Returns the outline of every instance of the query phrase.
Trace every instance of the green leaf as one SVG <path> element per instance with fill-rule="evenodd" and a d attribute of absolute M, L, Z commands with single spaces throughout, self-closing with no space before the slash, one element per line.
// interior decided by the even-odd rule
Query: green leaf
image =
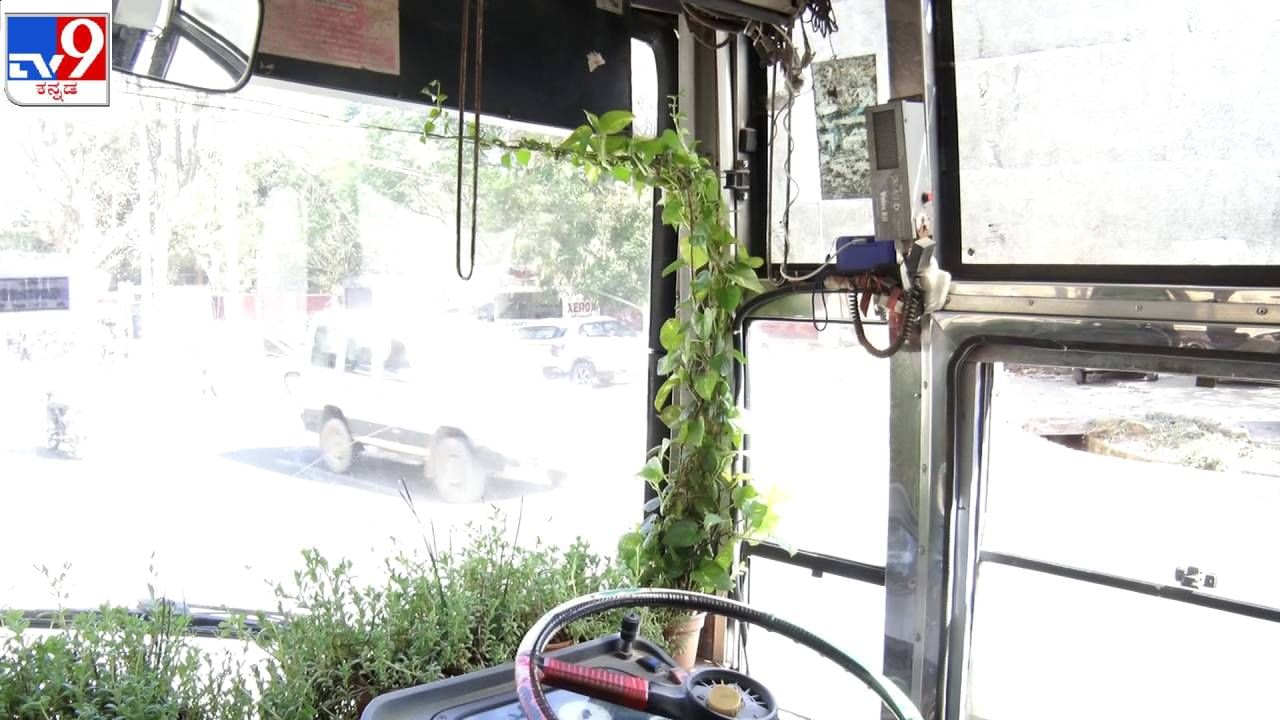
<path fill-rule="evenodd" d="M 742 262 L 751 268 L 755 269 L 761 267 L 764 263 L 762 258 L 748 255 L 743 258 Z"/>
<path fill-rule="evenodd" d="M 588 182 L 594 184 L 598 181 L 600 173 L 600 167 L 595 164 L 589 164 L 584 167 L 584 173 Z"/>
<path fill-rule="evenodd" d="M 618 542 L 618 551 L 619 557 L 626 565 L 634 567 L 638 561 L 639 552 L 644 540 L 643 534 L 633 531 L 622 535 Z"/>
<path fill-rule="evenodd" d="M 679 226 L 684 220 L 685 215 L 683 202 L 677 194 L 664 194 L 662 218 L 663 224 L 674 226 Z"/>
<path fill-rule="evenodd" d="M 674 428 L 676 424 L 680 422 L 681 415 L 684 410 L 678 405 L 669 405 L 660 412 L 659 417 L 668 428 Z M 687 435 L 687 424 L 681 426 L 681 434 Z M 683 438 L 679 441 L 683 442 Z"/>
<path fill-rule="evenodd" d="M 696 522 L 689 519 L 683 519 L 675 522 L 668 528 L 664 536 L 664 544 L 674 548 L 686 548 L 697 544 L 702 537 Z"/>
<path fill-rule="evenodd" d="M 600 124 L 599 117 L 592 113 L 588 111 L 584 111 L 588 121 L 590 127 L 597 131 L 601 130 L 600 129 Z"/>
<path fill-rule="evenodd" d="M 679 318 L 670 318 L 663 323 L 660 332 L 660 341 L 663 348 L 670 352 L 679 348 L 684 343 L 684 332 Z"/>
<path fill-rule="evenodd" d="M 602 154 L 606 154 L 610 156 L 618 156 L 624 154 L 629 146 L 630 140 L 624 136 L 606 136 L 602 135 L 598 137 L 604 138 L 600 146 L 602 149 Z"/>
<path fill-rule="evenodd" d="M 694 277 L 691 284 L 691 289 L 699 293 L 704 293 L 709 290 L 712 283 L 712 277 L 710 272 L 704 269 L 697 273 Z"/>
<path fill-rule="evenodd" d="M 734 566 L 736 546 L 732 543 L 724 543 L 716 555 L 714 562 L 727 572 Z"/>
<path fill-rule="evenodd" d="M 530 150 L 526 148 L 518 148 L 515 153 L 515 158 L 519 165 L 524 166 L 528 166 L 532 156 L 532 154 Z"/>
<path fill-rule="evenodd" d="M 762 502 L 754 500 L 743 505 L 743 512 L 749 526 L 754 527 L 760 527 L 765 520 L 768 514 L 769 508 L 767 504 Z"/>
<path fill-rule="evenodd" d="M 644 513 L 655 513 L 659 508 L 662 500 L 658 497 L 653 497 L 644 504 L 643 509 Z"/>
<path fill-rule="evenodd" d="M 665 476 L 662 465 L 661 460 L 655 457 L 649 460 L 639 473 L 639 476 L 651 482 L 659 482 L 663 480 Z"/>
<path fill-rule="evenodd" d="M 607 112 L 598 119 L 598 127 L 599 131 L 607 134 L 612 134 L 620 132 L 630 125 L 634 119 L 633 113 L 627 111 L 617 110 Z"/>
<path fill-rule="evenodd" d="M 730 356 L 722 353 L 713 357 L 711 361 L 711 365 L 714 371 L 723 377 L 729 377 L 732 371 L 732 364 Z"/>
<path fill-rule="evenodd" d="M 709 339 L 712 335 L 717 312 L 714 308 L 709 307 L 696 317 L 696 321 L 698 324 L 698 337 L 705 339 Z"/>
<path fill-rule="evenodd" d="M 713 512 L 710 512 L 705 514 L 703 519 L 704 527 L 710 529 L 725 522 L 725 519 Z"/>
<path fill-rule="evenodd" d="M 758 496 L 758 493 L 752 485 L 748 484 L 744 484 L 733 490 L 733 500 L 735 505 L 742 506 L 745 502 Z"/>
<path fill-rule="evenodd" d="M 683 150 L 683 143 L 679 135 L 673 129 L 666 129 L 662 134 L 659 139 L 666 148 L 672 151 L 679 151 Z"/>
<path fill-rule="evenodd" d="M 734 283 L 754 292 L 764 292 L 764 289 L 755 273 L 753 269 L 744 265 L 736 265 L 731 272 L 730 278 Z"/>
<path fill-rule="evenodd" d="M 694 270 L 700 269 L 708 263 L 709 257 L 706 248 L 700 245 L 695 244 L 691 246 L 691 253 L 690 264 Z"/>
<path fill-rule="evenodd" d="M 634 150 L 636 154 L 646 161 L 650 160 L 663 152 L 666 146 L 662 140 L 658 139 L 651 139 L 635 143 Z"/>
<path fill-rule="evenodd" d="M 631 169 L 625 166 L 620 165 L 612 168 L 611 173 L 616 180 L 623 182 L 630 182 L 632 175 Z"/>
<path fill-rule="evenodd" d="M 694 385 L 695 392 L 705 401 L 710 401 L 713 396 L 720 379 L 718 375 L 711 371 L 704 371 L 695 378 Z"/>
<path fill-rule="evenodd" d="M 675 272 L 685 265 L 685 260 L 681 258 L 678 258 L 663 269 L 662 276 L 666 277 Z"/>
<path fill-rule="evenodd" d="M 687 428 L 687 432 L 682 444 L 692 447 L 696 447 L 702 444 L 704 436 L 704 422 L 702 417 L 694 417 L 683 427 Z"/>
<path fill-rule="evenodd" d="M 579 126 L 560 144 L 559 148 L 564 149 L 577 148 L 584 141 L 591 136 L 592 132 L 591 128 L 587 126 Z"/>
<path fill-rule="evenodd" d="M 673 353 L 669 353 L 660 358 L 657 368 L 657 372 L 659 376 L 665 376 L 671 373 L 675 368 L 679 358 Z"/>
<path fill-rule="evenodd" d="M 712 591 L 724 591 L 732 589 L 732 579 L 730 573 L 713 560 L 706 560 L 691 575 L 691 579 L 704 589 Z"/>
<path fill-rule="evenodd" d="M 730 314 L 734 313 L 740 304 L 742 299 L 742 288 L 736 285 L 733 285 L 721 288 L 716 291 L 716 299 L 717 303 L 726 313 Z"/>
<path fill-rule="evenodd" d="M 660 387 L 656 394 L 655 401 L 655 409 L 660 411 L 666 404 L 674 389 L 680 385 L 681 379 L 678 375 L 668 378 Z"/>
<path fill-rule="evenodd" d="M 513 155 L 509 152 L 505 152 L 501 157 L 501 164 L 506 168 L 511 168 L 513 164 Z"/>
<path fill-rule="evenodd" d="M 730 350 L 731 356 L 740 364 L 745 365 L 747 361 L 745 355 L 740 351 L 735 348 Z"/>

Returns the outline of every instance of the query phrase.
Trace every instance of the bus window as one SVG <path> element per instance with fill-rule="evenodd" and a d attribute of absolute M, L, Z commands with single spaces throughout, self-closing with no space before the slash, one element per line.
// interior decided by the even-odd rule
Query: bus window
<path fill-rule="evenodd" d="M 1149 373 L 1012 365 L 998 367 L 993 390 L 991 433 L 973 621 L 969 717 L 1075 718 L 1105 708 L 1108 716 L 1197 717 L 1209 714 L 1248 714 L 1262 705 L 1272 664 L 1267 648 L 1280 639 L 1280 625 L 1251 615 L 1254 608 L 1280 608 L 1280 588 L 1271 557 L 1278 540 L 1271 514 L 1280 504 L 1280 449 L 1272 432 L 1280 387 L 1252 382 Z M 1168 693 L 1170 687 L 1229 687 L 1241 690 L 1227 694 Z M 1192 593 L 1225 601 L 1214 608 L 1185 602 Z M 1061 692 L 1072 685 L 1089 688 L 1083 693 Z"/>
<path fill-rule="evenodd" d="M 963 260 L 968 264 L 1274 265 L 1280 262 L 1280 247 L 1272 240 L 1280 229 L 1280 154 L 1273 140 L 1280 87 L 1274 80 L 1280 61 L 1268 50 L 1280 19 L 1280 10 L 1273 4 L 1185 2 L 1172 6 L 1155 3 L 1059 3 L 1044 7 L 1010 0 L 957 0 L 953 6 Z"/>
<path fill-rule="evenodd" d="M 4 106 L 0 128 L 18 147 L 0 179 L 0 269 L 38 258 L 58 258 L 101 275 L 72 281 L 70 297 L 93 323 L 147 329 L 110 342 L 39 313 L 6 313 L 4 334 L 72 348 L 76 362 L 65 362 L 27 342 L 0 342 L 0 395 L 6 399 L 0 453 L 6 507 L 25 509 L 0 526 L 0 553 L 0 608 L 52 607 L 47 580 L 32 567 L 69 565 L 64 602 L 78 608 L 114 603 L 132 608 L 146 592 L 152 564 L 165 594 L 205 605 L 275 609 L 274 583 L 292 578 L 306 547 L 351 563 L 373 583 L 399 548 L 420 541 L 429 522 L 443 547 L 472 525 L 503 530 L 517 542 L 567 544 L 581 535 L 595 551 L 611 556 L 643 499 L 647 350 L 642 343 L 619 350 L 617 381 L 575 393 L 550 351 L 523 352 L 515 336 L 479 318 L 513 276 L 540 288 L 558 287 L 563 271 L 637 307 L 648 307 L 648 262 L 604 263 L 611 256 L 649 258 L 653 227 L 652 198 L 621 184 L 592 187 L 576 173 L 505 167 L 493 156 L 481 170 L 477 266 L 471 283 L 456 277 L 451 227 L 456 149 L 448 133 L 421 143 L 424 106 L 372 101 L 256 78 L 237 93 L 209 96 L 115 79 L 111 107 L 83 112 Z M 48 447 L 47 392 L 66 402 L 88 438 L 74 463 Z M 560 317 L 557 292 L 506 293 L 501 318 Z M 113 527 L 90 542 L 65 528 L 102 526 Z M 514 138 L 514 127 L 486 119 L 486 131 Z M 637 79 L 636 88 L 656 88 L 653 77 Z M 417 516 L 400 495 L 407 486 Z"/>

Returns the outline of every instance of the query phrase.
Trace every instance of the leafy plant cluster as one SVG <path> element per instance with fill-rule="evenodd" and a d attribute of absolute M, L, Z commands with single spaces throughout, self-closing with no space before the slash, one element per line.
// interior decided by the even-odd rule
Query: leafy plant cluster
<path fill-rule="evenodd" d="M 32 631 L 17 614 L 9 614 L 0 633 L 0 716 L 16 719 L 70 717 L 202 720 L 356 718 L 378 694 L 510 662 L 524 633 L 545 611 L 571 598 L 605 589 L 635 585 L 626 569 L 591 551 L 583 540 L 562 549 L 552 546 L 519 547 L 497 530 L 472 529 L 468 542 L 451 553 L 400 553 L 386 561 L 386 579 L 378 584 L 360 583 L 348 561 L 332 561 L 310 550 L 289 583 L 277 585 L 278 614 L 257 616 L 258 632 L 251 632 L 249 618 L 238 617 L 224 624 L 222 637 L 266 655 L 256 664 L 229 655 L 216 662 L 185 633 L 188 620 L 161 603 L 149 616 L 109 607 L 56 622 L 57 632 Z M 604 614 L 575 623 L 560 638 L 576 642 L 616 633 L 620 616 Z M 666 616 L 654 613 L 643 616 L 641 635 L 659 641 Z"/>
<path fill-rule="evenodd" d="M 466 546 L 458 552 L 421 556 L 401 554 L 387 561 L 387 582 L 380 586 L 361 585 L 353 578 L 349 563 L 333 564 L 310 552 L 290 588 L 276 588 L 282 600 L 307 608 L 306 614 L 294 614 L 287 624 L 269 624 L 257 641 L 273 658 L 259 672 L 263 718 L 354 718 L 372 698 L 383 692 L 510 662 L 524 633 L 547 610 L 578 595 L 635 584 L 625 569 L 592 552 L 582 540 L 562 551 L 549 545 L 522 548 L 508 541 L 498 530 L 475 531 Z M 577 642 L 616 632 L 619 616 L 602 614 L 566 628 L 563 639 Z M 661 638 L 660 618 L 648 616 L 641 631 L 648 638 Z"/>
<path fill-rule="evenodd" d="M 206 653 L 187 636 L 190 619 L 171 604 L 157 602 L 153 611 L 145 616 L 121 607 L 102 607 L 98 612 L 74 613 L 61 609 L 52 613 L 50 630 L 32 629 L 19 610 L 0 614 L 0 717 L 16 720 L 55 718 L 231 719 L 252 718 L 255 704 L 240 662 L 227 653 Z M 58 594 L 66 573 L 53 577 L 46 572 Z"/>
<path fill-rule="evenodd" d="M 535 155 L 572 165 L 593 185 L 603 178 L 632 185 L 638 193 L 654 189 L 661 193 L 662 221 L 679 232 L 677 259 L 664 269 L 664 275 L 685 272 L 690 289 L 659 333 L 664 352 L 658 371 L 667 378 L 656 394 L 655 405 L 672 436 L 653 449 L 641 474 L 657 492 L 640 527 L 620 538 L 619 555 L 642 584 L 721 593 L 733 588 L 737 543 L 767 537 L 777 522 L 769 503 L 735 465 L 744 434 L 730 381 L 734 364 L 746 362 L 733 343 L 733 316 L 745 299 L 764 290 L 755 271 L 763 263 L 732 235 L 718 171 L 698 150 L 673 99 L 671 109 L 675 127 L 656 137 L 640 137 L 627 133 L 635 117 L 628 111 L 612 111 L 599 116 L 587 112 L 587 122 L 557 144 L 529 137 L 515 142 L 483 140 L 504 150 L 502 164 L 516 171 L 526 171 Z M 436 101 L 424 128 L 424 136 L 433 132 L 443 98 L 435 87 L 431 96 Z"/>

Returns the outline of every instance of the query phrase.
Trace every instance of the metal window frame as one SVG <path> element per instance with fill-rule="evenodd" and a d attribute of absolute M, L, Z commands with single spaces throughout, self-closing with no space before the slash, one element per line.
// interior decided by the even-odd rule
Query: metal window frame
<path fill-rule="evenodd" d="M 936 470 L 917 502 L 933 510 L 916 516 L 921 534 L 928 534 L 925 567 L 915 568 L 918 577 L 934 579 L 933 568 L 946 568 L 940 588 L 926 587 L 905 605 L 918 612 L 912 666 L 925 672 L 913 676 L 910 694 L 928 717 L 966 718 L 968 669 L 978 562 L 997 562 L 1271 621 L 1280 621 L 1279 609 L 1002 553 L 983 553 L 980 544 L 991 388 L 994 362 L 1209 375 L 1280 381 L 1280 342 L 1239 346 L 1240 333 L 1220 332 L 1206 346 L 1203 328 L 1280 332 L 1280 293 L 1254 293 L 1229 287 L 1177 292 L 1182 299 L 1169 300 L 1170 288 L 1148 286 L 1072 287 L 1041 285 L 978 286 L 962 284 L 957 289 L 964 312 L 939 312 L 930 320 L 931 355 L 925 359 L 925 373 L 934 383 L 924 402 L 944 411 L 946 418 L 929 429 L 933 442 L 924 456 Z M 1130 310 L 1114 306 L 1120 297 Z M 891 643 L 887 619 L 886 649 Z"/>
<path fill-rule="evenodd" d="M 884 565 L 803 549 L 789 549 L 772 542 L 744 543 L 738 553 L 748 572 L 751 558 L 756 557 L 809 570 L 817 578 L 827 574 L 886 587 L 886 570 Z M 802 286 L 794 288 L 788 288 L 759 297 L 755 306 L 747 308 L 749 314 L 739 319 L 740 329 L 738 348 L 746 357 L 750 328 L 757 322 L 814 323 L 813 317 L 803 317 L 804 306 L 812 303 L 812 297 L 817 290 L 816 286 Z M 749 380 L 750 376 L 750 360 L 749 355 L 747 366 L 738 379 L 739 404 L 748 410 L 750 406 Z M 851 326 L 848 320 L 830 317 L 820 322 L 824 324 Z M 753 434 L 749 433 L 744 437 L 744 451 L 750 448 Z M 744 455 L 742 462 L 744 472 L 750 472 L 749 456 Z M 879 320 L 868 319 L 866 325 L 883 325 Z M 859 349 L 850 348 L 848 352 L 863 352 Z M 835 293 L 824 293 L 828 295 L 843 295 Z"/>
<path fill-rule="evenodd" d="M 1270 288 L 1280 287 L 1280 265 L 1239 264 L 1210 266 L 1199 265 L 1035 264 L 974 264 L 965 262 L 962 232 L 960 191 L 963 171 L 959 157 L 957 89 L 953 13 L 953 0 L 920 0 L 920 5 L 933 23 L 932 48 L 926 48 L 926 66 L 932 70 L 931 97 L 936 97 L 936 111 L 931 113 L 931 141 L 935 148 L 935 190 L 940 266 L 958 280 L 981 282 L 1014 282 L 1037 281 L 1059 283 L 1128 283 L 1139 277 L 1144 282 L 1173 286 L 1194 286 L 1198 285 Z"/>

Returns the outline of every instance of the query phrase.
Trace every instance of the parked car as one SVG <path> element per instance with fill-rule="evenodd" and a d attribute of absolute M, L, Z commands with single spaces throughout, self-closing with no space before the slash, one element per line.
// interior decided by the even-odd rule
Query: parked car
<path fill-rule="evenodd" d="M 1075 383 L 1079 385 L 1086 384 L 1090 375 L 1102 375 L 1117 379 L 1144 379 L 1148 381 L 1155 381 L 1159 379 L 1159 375 L 1155 373 L 1088 369 L 1084 368 L 1074 368 L 1072 372 Z"/>
<path fill-rule="evenodd" d="M 302 404 L 303 423 L 318 435 L 322 461 L 331 472 L 349 472 L 359 452 L 370 450 L 424 466 L 419 478 L 432 484 L 441 498 L 452 503 L 481 501 L 488 483 L 493 477 L 557 485 L 565 475 L 545 462 L 542 455 L 554 446 L 555 423 L 546 423 L 545 409 L 552 400 L 535 398 L 539 384 L 509 365 L 512 341 L 487 323 L 456 318 L 392 320 L 369 311 L 339 311 L 318 316 L 311 329 L 309 358 L 290 382 Z"/>
<path fill-rule="evenodd" d="M 566 377 L 577 385 L 593 385 L 625 382 L 646 369 L 647 344 L 639 331 L 610 316 L 593 315 L 544 321 L 522 327 L 516 331 L 521 342 L 543 358 L 541 365 L 543 374 L 549 377 Z"/>

